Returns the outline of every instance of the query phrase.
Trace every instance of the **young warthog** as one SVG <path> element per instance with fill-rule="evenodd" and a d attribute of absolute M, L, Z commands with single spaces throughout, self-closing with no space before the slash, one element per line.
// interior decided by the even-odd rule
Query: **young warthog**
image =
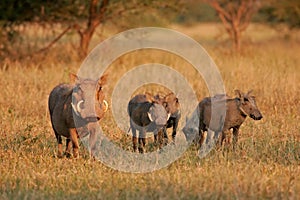
<path fill-rule="evenodd" d="M 192 114 L 193 115 L 189 118 L 186 118 L 186 123 L 183 129 L 183 131 L 185 135 L 187 141 L 190 142 L 199 143 L 200 138 L 200 134 L 199 125 L 200 121 L 199 120 L 201 114 L 203 119 L 203 111 L 205 106 L 211 106 L 211 101 L 216 102 L 216 101 L 225 100 L 231 98 L 225 94 L 216 94 L 215 96 L 211 97 L 205 97 L 198 105 Z M 224 106 L 226 105 L 224 101 L 223 101 L 224 103 L 217 106 Z"/>
<path fill-rule="evenodd" d="M 223 95 L 218 95 L 214 97 L 206 97 L 199 103 L 197 107 L 197 111 L 199 119 L 199 123 L 198 127 L 200 139 L 200 147 L 204 140 L 204 132 L 209 129 L 215 132 L 217 136 L 221 133 L 220 144 L 222 145 L 227 133 L 233 128 L 233 145 L 234 149 L 238 140 L 239 129 L 242 124 L 248 115 L 254 120 L 258 120 L 262 119 L 262 115 L 259 110 L 256 104 L 255 97 L 250 95 L 251 91 L 245 94 L 238 90 L 236 90 L 237 96 L 236 98 L 231 98 L 227 96 Z M 212 116 L 212 105 L 213 103 L 216 109 L 220 108 L 226 104 L 226 116 L 218 116 L 224 120 L 219 122 L 221 123 L 212 125 L 210 124 Z M 184 128 L 184 133 L 189 136 L 191 129 Z"/>
<path fill-rule="evenodd" d="M 61 84 L 57 86 L 51 91 L 48 102 L 52 126 L 58 143 L 58 156 L 59 158 L 63 157 L 62 146 L 62 136 L 66 137 L 66 156 L 70 157 L 71 153 L 71 145 L 73 145 L 73 156 L 78 158 L 78 150 L 79 146 L 78 139 L 78 134 L 76 128 L 87 129 L 90 134 L 89 140 L 91 148 L 92 155 L 94 154 L 96 133 L 93 127 L 97 121 L 99 121 L 104 115 L 108 108 L 108 103 L 104 100 L 105 96 L 102 90 L 102 86 L 106 83 L 107 75 L 102 76 L 97 82 L 89 79 L 83 79 L 78 77 L 74 74 L 70 74 L 70 79 L 73 84 Z"/>
<path fill-rule="evenodd" d="M 170 116 L 166 111 L 164 107 L 158 102 L 152 101 L 154 102 L 148 102 L 152 100 L 151 96 L 140 94 L 134 97 L 129 101 L 128 108 L 128 112 L 130 119 L 130 126 L 133 135 L 132 140 L 133 144 L 133 148 L 136 153 L 137 149 L 137 139 L 138 138 L 139 145 L 138 149 L 140 153 L 145 153 L 146 136 L 146 132 L 152 132 L 156 135 L 160 129 L 162 129 L 166 124 Z M 140 131 L 139 132 L 139 136 L 137 137 L 136 130 Z"/>

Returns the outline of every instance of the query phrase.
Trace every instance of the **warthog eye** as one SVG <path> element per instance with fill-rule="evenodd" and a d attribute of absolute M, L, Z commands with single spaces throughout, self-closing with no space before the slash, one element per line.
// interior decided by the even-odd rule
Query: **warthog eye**
<path fill-rule="evenodd" d="M 73 90 L 74 93 L 78 93 L 80 96 L 83 92 L 83 91 L 79 85 L 77 88 L 76 86 Z"/>

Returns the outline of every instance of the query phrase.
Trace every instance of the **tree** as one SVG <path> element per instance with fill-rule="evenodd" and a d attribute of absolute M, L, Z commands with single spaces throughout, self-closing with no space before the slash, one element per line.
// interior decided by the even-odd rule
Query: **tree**
<path fill-rule="evenodd" d="M 235 50 L 240 51 L 241 47 L 241 40 L 242 32 L 246 30 L 250 22 L 253 15 L 257 12 L 260 5 L 259 0 L 230 0 L 232 1 L 224 0 L 205 0 L 210 6 L 214 8 L 222 22 L 227 32 L 230 36 L 234 43 L 234 46 Z"/>
<path fill-rule="evenodd" d="M 40 0 L 3 0 L 0 4 L 0 10 L 1 14 L 0 16 L 1 34 L 2 38 L 0 38 L 2 45 L 8 47 L 4 47 L 4 51 L 9 49 L 9 45 L 13 45 L 13 41 L 20 36 L 19 31 L 18 33 L 17 25 L 24 24 L 32 22 L 36 22 L 40 24 L 50 24 L 61 23 L 67 25 L 64 31 L 47 46 L 38 52 L 42 52 L 48 49 L 66 33 L 74 27 L 79 27 L 74 25 L 88 17 L 88 13 L 87 9 L 89 4 L 86 0 L 54 0 L 50 1 Z"/>
<path fill-rule="evenodd" d="M 67 25 L 65 29 L 50 43 L 44 48 L 39 51 L 42 52 L 48 49 L 67 33 L 69 30 L 76 30 L 79 36 L 79 41 L 78 52 L 80 57 L 83 57 L 87 55 L 89 49 L 89 45 L 97 27 L 101 24 L 108 20 L 113 20 L 121 17 L 125 13 L 129 11 L 138 14 L 147 9 L 154 9 L 158 10 L 162 9 L 167 10 L 176 10 L 179 1 L 173 0 L 169 1 L 151 0 L 87 0 L 54 0 L 50 1 L 40 0 L 3 0 L 0 4 L 0 13 L 1 11 L 0 21 L 5 21 L 2 25 L 3 27 L 8 26 L 12 27 L 16 24 L 21 24 L 25 22 L 33 22 L 44 23 L 42 22 L 50 23 L 59 22 Z M 81 22 L 84 22 L 83 26 Z"/>
<path fill-rule="evenodd" d="M 281 1 L 273 0 L 269 0 L 265 2 L 265 6 L 261 9 L 261 13 L 265 16 L 267 22 L 271 23 L 272 24 L 284 23 L 288 25 L 290 29 L 300 27 L 300 1 L 298 0 L 287 0 Z"/>

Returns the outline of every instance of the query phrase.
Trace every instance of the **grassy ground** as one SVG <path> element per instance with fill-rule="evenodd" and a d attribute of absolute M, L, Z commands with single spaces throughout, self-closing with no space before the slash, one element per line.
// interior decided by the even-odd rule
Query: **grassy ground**
<path fill-rule="evenodd" d="M 246 35 L 245 47 L 241 55 L 235 55 L 230 52 L 224 33 L 220 27 L 210 24 L 191 27 L 172 27 L 191 36 L 202 43 L 219 67 L 227 92 L 232 96 L 235 89 L 248 90 L 253 89 L 257 99 L 257 103 L 264 117 L 261 121 L 246 120 L 241 129 L 239 148 L 235 151 L 213 151 L 203 159 L 198 158 L 196 147 L 192 146 L 176 161 L 164 169 L 144 174 L 123 173 L 110 168 L 100 162 L 89 160 L 87 151 L 81 146 L 79 159 L 56 159 L 57 144 L 50 123 L 47 107 L 47 98 L 52 88 L 59 83 L 68 81 L 68 73 L 78 71 L 81 61 L 75 58 L 72 44 L 62 41 L 47 54 L 39 56 L 31 60 L 14 61 L 8 58 L 1 62 L 0 71 L 1 82 L 0 87 L 0 199 L 158 199 L 297 199 L 300 195 L 300 127 L 299 122 L 300 72 L 300 41 L 296 34 L 282 35 L 267 27 L 259 25 L 252 25 Z M 170 65 L 187 77 L 200 99 L 209 94 L 204 83 L 188 64 L 176 56 L 153 50 L 132 53 L 121 57 L 109 68 L 110 78 L 108 86 L 104 88 L 109 100 L 114 86 L 119 78 L 132 67 L 142 63 L 157 62 Z M 130 138 L 117 129 L 110 110 L 100 123 L 109 137 L 126 149 L 130 149 Z M 30 50 L 29 45 L 19 46 L 20 51 Z M 29 33 L 29 41 L 36 42 Z M 69 34 L 70 40 L 75 36 Z"/>

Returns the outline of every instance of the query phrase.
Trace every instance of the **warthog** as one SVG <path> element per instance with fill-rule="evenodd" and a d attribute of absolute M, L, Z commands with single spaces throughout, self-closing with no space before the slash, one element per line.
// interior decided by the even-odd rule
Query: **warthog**
<path fill-rule="evenodd" d="M 177 133 L 178 124 L 181 117 L 180 104 L 178 99 L 176 95 L 172 92 L 162 97 L 160 95 L 156 95 L 154 98 L 159 100 L 164 106 L 168 114 L 169 113 L 170 113 L 170 117 L 166 125 L 163 129 L 164 138 L 168 141 L 167 128 L 173 128 L 172 133 L 172 141 L 175 142 L 175 138 Z"/>
<path fill-rule="evenodd" d="M 160 103 L 155 101 L 151 102 L 152 100 L 151 96 L 144 95 L 140 94 L 134 97 L 129 101 L 128 108 L 128 112 L 130 119 L 130 127 L 132 131 L 132 135 L 133 149 L 136 153 L 137 149 L 137 140 L 139 144 L 138 149 L 140 153 L 145 153 L 146 136 L 146 132 L 152 132 L 156 135 L 160 129 L 162 129 L 166 124 L 170 116 L 165 109 Z M 137 138 L 136 131 L 137 130 L 139 131 L 139 135 Z"/>
<path fill-rule="evenodd" d="M 210 105 L 211 101 L 216 101 L 223 100 L 231 98 L 225 94 L 218 94 L 212 97 L 206 97 L 200 102 L 199 103 L 196 108 L 192 114 L 192 115 L 190 118 L 186 118 L 186 123 L 183 129 L 183 131 L 185 135 L 187 141 L 190 142 L 198 143 L 200 139 L 199 134 L 199 124 L 200 110 L 204 110 L 202 108 L 206 106 L 204 105 Z"/>
<path fill-rule="evenodd" d="M 87 130 L 90 134 L 89 140 L 91 148 L 91 154 L 93 155 L 95 148 L 95 141 L 96 135 L 94 127 L 98 121 L 102 118 L 108 107 L 107 102 L 104 100 L 105 96 L 102 90 L 102 86 L 106 83 L 107 75 L 102 76 L 97 82 L 89 79 L 82 79 L 74 74 L 70 74 L 70 78 L 73 84 L 61 84 L 57 86 L 51 91 L 48 102 L 52 126 L 58 143 L 58 156 L 59 158 L 63 157 L 62 146 L 62 136 L 66 137 L 66 156 L 70 158 L 71 152 L 71 141 L 73 146 L 73 157 L 78 157 L 78 150 L 79 146 L 78 139 L 78 133 L 76 128 L 80 128 L 83 130 Z"/>
<path fill-rule="evenodd" d="M 204 132 L 209 129 L 215 132 L 217 137 L 221 132 L 220 144 L 221 146 L 226 136 L 231 129 L 233 129 L 233 147 L 235 147 L 238 141 L 239 128 L 248 116 L 255 120 L 259 120 L 263 117 L 258 108 L 256 104 L 255 97 L 250 95 L 251 91 L 245 94 L 238 90 L 236 90 L 237 96 L 236 98 L 231 98 L 227 96 L 223 95 L 218 95 L 214 97 L 206 97 L 199 103 L 197 107 L 198 127 L 199 134 L 200 140 L 200 147 L 204 140 Z M 212 104 L 213 103 L 216 109 L 220 108 L 226 104 L 226 114 L 225 118 L 222 116 L 219 117 L 223 119 L 223 123 L 221 120 L 219 124 L 210 125 L 211 120 Z M 196 133 L 192 127 L 184 127 L 183 131 L 187 137 L 191 135 L 191 132 Z"/>

